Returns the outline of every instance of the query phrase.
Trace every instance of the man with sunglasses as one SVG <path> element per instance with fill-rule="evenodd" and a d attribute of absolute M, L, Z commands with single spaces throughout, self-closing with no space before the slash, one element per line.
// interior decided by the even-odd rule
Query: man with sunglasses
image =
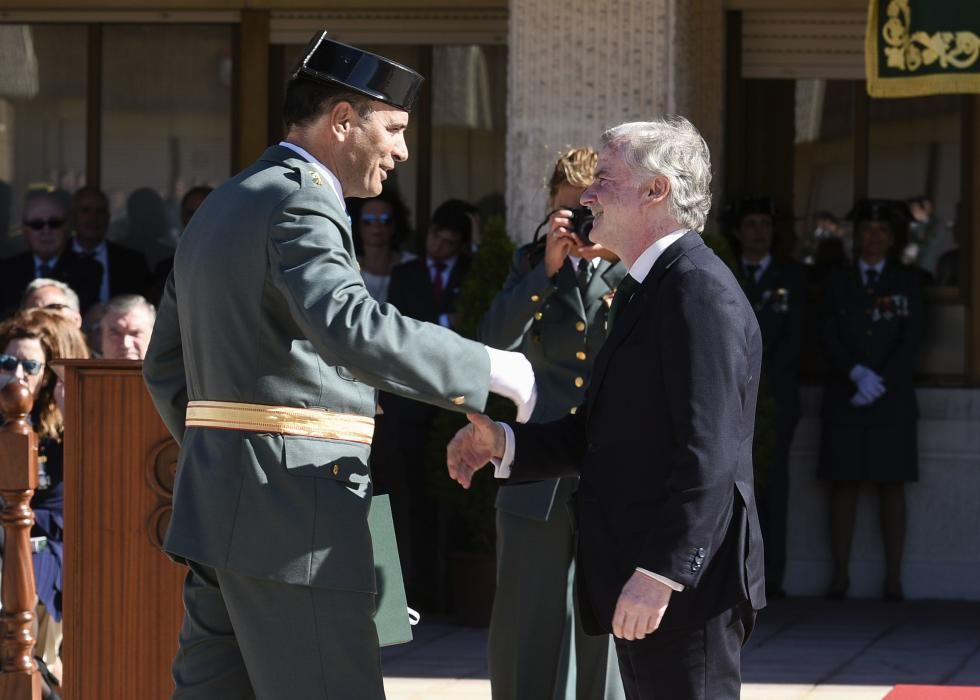
<path fill-rule="evenodd" d="M 422 77 L 390 60 L 329 40 L 323 31 L 313 38 L 287 85 L 284 107 L 287 138 L 208 196 L 181 237 L 142 370 L 155 404 L 180 447 L 172 514 L 163 549 L 189 566 L 184 588 L 185 615 L 173 668 L 177 698 L 384 698 L 375 610 L 375 570 L 368 519 L 373 484 L 368 466 L 378 388 L 456 411 L 482 411 L 490 391 L 511 397 L 523 418 L 533 410 L 535 391 L 530 365 L 522 355 L 490 350 L 439 326 L 414 321 L 370 297 L 359 274 L 344 196 L 375 197 L 394 166 L 408 157 L 404 133 Z"/>
<path fill-rule="evenodd" d="M 0 262 L 0 310 L 4 315 L 17 308 L 29 283 L 37 278 L 50 278 L 66 283 L 78 294 L 83 311 L 97 300 L 101 272 L 93 262 L 79 258 L 69 246 L 69 232 L 67 208 L 58 192 L 34 191 L 28 194 L 23 208 L 22 229 L 29 251 Z"/>
<path fill-rule="evenodd" d="M 46 278 L 39 278 L 32 281 L 26 288 L 20 309 L 42 308 L 57 312 L 77 328 L 82 329 L 82 320 L 78 295 L 66 284 L 57 280 Z"/>

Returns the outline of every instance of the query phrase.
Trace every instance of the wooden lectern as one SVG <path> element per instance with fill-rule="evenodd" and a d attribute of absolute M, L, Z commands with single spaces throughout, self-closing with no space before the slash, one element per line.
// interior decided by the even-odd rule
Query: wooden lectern
<path fill-rule="evenodd" d="M 142 379 L 140 361 L 74 360 L 58 362 L 65 367 L 65 448 L 64 693 L 71 700 L 105 700 L 111 698 L 137 698 L 151 700 L 169 698 L 174 688 L 169 669 L 176 650 L 182 611 L 181 588 L 186 569 L 172 562 L 159 548 L 169 520 L 178 449 L 155 410 Z"/>

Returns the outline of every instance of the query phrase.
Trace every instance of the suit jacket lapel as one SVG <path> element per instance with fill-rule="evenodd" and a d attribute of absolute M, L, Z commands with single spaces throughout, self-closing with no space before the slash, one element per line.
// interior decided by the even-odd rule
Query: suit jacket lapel
<path fill-rule="evenodd" d="M 620 312 L 615 324 L 596 359 L 589 390 L 588 401 L 589 409 L 593 405 L 601 386 L 602 380 L 618 345 L 626 338 L 641 316 L 644 305 L 651 301 L 662 278 L 677 259 L 687 252 L 703 243 L 699 235 L 689 231 L 665 250 L 657 259 L 653 267 L 634 294 L 627 307 Z"/>

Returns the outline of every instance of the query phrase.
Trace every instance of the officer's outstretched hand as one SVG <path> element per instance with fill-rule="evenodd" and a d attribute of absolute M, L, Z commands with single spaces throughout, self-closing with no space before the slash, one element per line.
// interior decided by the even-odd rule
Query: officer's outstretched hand
<path fill-rule="evenodd" d="M 470 423 L 458 431 L 447 447 L 447 464 L 450 476 L 465 488 L 469 488 L 473 475 L 493 459 L 499 459 L 503 457 L 506 445 L 504 429 L 494 421 L 482 414 L 468 413 L 467 417 Z"/>

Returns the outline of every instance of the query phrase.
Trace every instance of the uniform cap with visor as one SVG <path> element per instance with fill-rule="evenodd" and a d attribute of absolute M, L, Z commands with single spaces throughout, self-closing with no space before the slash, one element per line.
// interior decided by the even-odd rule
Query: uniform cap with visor
<path fill-rule="evenodd" d="M 424 79 L 416 71 L 389 59 L 327 38 L 327 31 L 321 31 L 314 36 L 306 48 L 300 61 L 291 75 L 292 79 L 305 78 L 328 85 L 335 85 L 343 87 L 410 113 Z"/>

